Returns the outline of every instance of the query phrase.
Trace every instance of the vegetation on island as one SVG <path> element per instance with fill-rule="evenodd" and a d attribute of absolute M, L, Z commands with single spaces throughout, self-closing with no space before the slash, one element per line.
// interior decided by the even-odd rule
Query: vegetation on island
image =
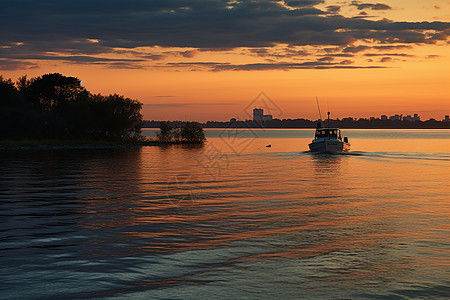
<path fill-rule="evenodd" d="M 64 76 L 58 73 L 53 73 L 29 79 L 24 75 L 15 82 L 10 79 L 4 79 L 0 75 L 0 139 L 17 141 L 30 140 L 47 141 L 51 140 L 66 141 L 104 141 L 113 142 L 136 141 L 141 139 L 142 116 L 141 112 L 142 104 L 138 101 L 115 94 L 107 96 L 91 93 L 84 88 L 79 78 Z"/>
<path fill-rule="evenodd" d="M 178 127 L 171 127 L 170 122 L 164 121 L 159 124 L 160 131 L 157 133 L 157 137 L 160 142 L 170 144 L 170 143 L 181 144 L 187 143 L 192 144 L 203 144 L 206 140 L 205 136 L 202 126 L 197 122 L 185 122 L 184 126 Z"/>

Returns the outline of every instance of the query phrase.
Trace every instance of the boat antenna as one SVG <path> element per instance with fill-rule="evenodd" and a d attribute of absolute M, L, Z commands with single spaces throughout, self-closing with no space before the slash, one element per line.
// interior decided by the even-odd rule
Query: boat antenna
<path fill-rule="evenodd" d="M 322 118 L 319 104 L 317 95 L 316 97 L 316 101 L 319 113 L 320 119 L 322 122 Z"/>

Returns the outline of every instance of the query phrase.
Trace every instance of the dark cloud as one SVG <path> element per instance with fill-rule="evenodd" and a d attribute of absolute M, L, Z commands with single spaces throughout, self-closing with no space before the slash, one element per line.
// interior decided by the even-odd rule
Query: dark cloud
<path fill-rule="evenodd" d="M 196 68 L 200 67 L 207 70 L 216 72 L 221 71 L 256 71 L 281 70 L 285 71 L 299 69 L 354 69 L 377 68 L 382 68 L 379 66 L 357 66 L 351 65 L 353 62 L 349 60 L 344 60 L 338 63 L 333 63 L 325 61 L 314 61 L 299 63 L 264 63 L 242 64 L 217 63 L 211 62 L 178 63 L 171 63 L 170 66 L 178 68 L 183 67 L 192 68 Z"/>
<path fill-rule="evenodd" d="M 378 30 L 390 30 L 401 26 L 409 30 L 442 30 L 450 27 L 449 23 L 437 22 L 430 23 L 426 22 L 383 23 L 365 20 L 357 20 L 336 16 L 327 16 L 325 12 L 304 5 L 323 1 L 291 1 L 301 8 L 290 10 L 273 1 L 243 1 L 236 4 L 231 9 L 227 7 L 226 1 L 216 0 L 202 0 L 120 1 L 116 0 L 100 1 L 45 1 L 24 0 L 20 1 L 8 1 L 4 4 L 0 13 L 0 24 L 2 28 L 1 43 L 20 41 L 32 45 L 45 43 L 41 48 L 48 50 L 63 49 L 85 53 L 89 51 L 110 51 L 111 47 L 128 48 L 143 46 L 192 47 L 197 48 L 269 47 L 278 43 L 301 45 L 345 45 L 354 41 L 356 37 L 354 33 L 361 29 Z M 87 39 L 98 39 L 99 43 L 91 43 Z M 338 29 L 346 29 L 346 32 L 339 32 Z"/>
<path fill-rule="evenodd" d="M 362 3 L 358 1 L 352 1 L 351 5 L 356 6 L 358 10 L 370 9 L 373 10 L 390 10 L 393 8 L 389 6 L 389 5 L 381 3 L 372 4 L 370 3 Z"/>
<path fill-rule="evenodd" d="M 390 57 L 384 57 L 380 59 L 379 62 L 383 63 L 387 62 L 391 62 L 392 60 L 392 58 Z"/>
<path fill-rule="evenodd" d="M 349 65 L 353 64 L 353 61 L 349 60 L 344 60 L 342 61 L 338 64 L 345 65 Z"/>
<path fill-rule="evenodd" d="M 244 55 L 246 52 L 259 57 L 272 58 L 297 58 L 307 56 L 311 54 L 311 53 L 301 49 L 292 49 L 288 47 L 283 49 L 260 48 L 254 48 L 248 49 L 245 53 L 244 51 Z"/>
<path fill-rule="evenodd" d="M 188 50 L 180 53 L 183 57 L 190 58 L 194 57 L 200 52 L 197 50 Z"/>
<path fill-rule="evenodd" d="M 369 57 L 385 56 L 389 56 L 406 57 L 415 57 L 414 55 L 403 53 L 367 53 L 363 55 Z"/>
<path fill-rule="evenodd" d="M 33 69 L 38 67 L 38 65 L 34 63 L 30 62 L 23 61 L 17 60 L 8 60 L 0 59 L 0 70 L 10 71 L 19 70 Z"/>
<path fill-rule="evenodd" d="M 162 60 L 166 57 L 164 55 L 156 54 L 153 54 L 149 55 L 143 55 L 140 57 L 145 58 L 155 61 Z"/>
<path fill-rule="evenodd" d="M 358 46 L 350 46 L 343 49 L 343 52 L 346 53 L 357 53 L 365 50 L 371 48 L 368 46 L 360 45 Z"/>
<path fill-rule="evenodd" d="M 285 0 L 286 5 L 290 6 L 291 7 L 297 7 L 295 8 L 302 7 L 309 7 L 326 2 L 323 0 Z"/>
<path fill-rule="evenodd" d="M 328 62 L 328 63 L 333 61 L 334 59 L 333 57 L 329 56 L 324 56 L 326 57 L 319 58 L 318 61 L 321 62 Z"/>
<path fill-rule="evenodd" d="M 383 51 L 388 50 L 395 50 L 406 49 L 410 49 L 413 47 L 410 45 L 383 45 L 381 46 L 373 46 L 372 48 L 374 49 Z"/>
<path fill-rule="evenodd" d="M 449 22 L 394 22 L 385 20 L 373 21 L 361 18 L 348 18 L 338 15 L 338 7 L 329 6 L 327 12 L 313 7 L 325 1 L 320 0 L 284 1 L 289 7 L 284 6 L 281 1 L 269 0 L 236 1 L 218 0 L 127 0 L 89 0 L 68 1 L 52 0 L 7 0 L 2 2 L 0 13 L 0 26 L 2 30 L 0 37 L 0 47 L 11 47 L 0 49 L 0 57 L 13 59 L 41 59 L 52 60 L 57 59 L 50 53 L 58 53 L 61 59 L 68 62 L 113 64 L 119 66 L 129 63 L 136 67 L 141 63 L 125 59 L 117 61 L 97 58 L 101 56 L 116 55 L 121 51 L 149 61 L 157 61 L 169 56 L 195 57 L 198 51 L 221 51 L 236 48 L 271 48 L 275 45 L 284 44 L 295 46 L 334 46 L 344 49 L 351 46 L 356 42 L 373 42 L 387 45 L 436 43 L 448 39 Z M 137 47 L 151 47 L 153 46 L 199 49 L 198 50 L 174 51 L 178 54 L 153 53 L 149 54 L 135 52 Z M 356 8 L 378 10 L 384 7 L 381 3 L 374 4 L 353 2 Z M 268 55 L 274 58 L 301 56 L 301 53 L 277 52 L 273 50 Z M 260 51 L 259 56 L 266 55 Z"/>
<path fill-rule="evenodd" d="M 341 7 L 340 6 L 332 5 L 333 6 L 328 6 L 326 7 L 327 11 L 331 13 L 336 14 L 340 11 Z"/>
<path fill-rule="evenodd" d="M 120 62 L 129 63 L 144 62 L 144 59 L 122 59 L 98 57 L 94 56 L 84 55 L 63 55 L 49 54 L 45 52 L 35 51 L 17 51 L 16 52 L 17 48 L 0 48 L 0 56 L 4 59 L 20 60 L 24 61 L 29 60 L 41 60 L 58 61 L 62 61 L 84 63 L 97 63 Z"/>
<path fill-rule="evenodd" d="M 325 56 L 336 57 L 342 57 L 351 58 L 355 56 L 354 54 L 346 53 L 336 53 L 334 54 L 328 54 Z"/>

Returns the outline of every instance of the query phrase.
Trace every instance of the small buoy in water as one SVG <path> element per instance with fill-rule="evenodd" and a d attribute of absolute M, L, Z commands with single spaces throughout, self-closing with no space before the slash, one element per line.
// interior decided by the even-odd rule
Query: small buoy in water
<path fill-rule="evenodd" d="M 267 145 L 265 146 L 267 147 L 271 147 L 271 144 Z"/>

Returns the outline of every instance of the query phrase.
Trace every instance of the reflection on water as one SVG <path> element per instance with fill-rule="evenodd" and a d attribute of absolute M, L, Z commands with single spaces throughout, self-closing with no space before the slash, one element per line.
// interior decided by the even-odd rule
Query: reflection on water
<path fill-rule="evenodd" d="M 450 176 L 448 170 L 450 162 L 440 140 L 426 142 L 440 144 L 439 153 L 420 152 L 394 147 L 384 152 L 362 148 L 356 155 L 313 155 L 300 149 L 309 139 L 278 138 L 275 142 L 270 136 L 256 139 L 241 153 L 230 148 L 222 138 L 211 138 L 204 147 L 147 147 L 135 149 L 109 149 L 2 152 L 0 159 L 0 257 L 1 295 L 6 298 L 161 298 L 304 298 L 308 299 L 365 298 L 444 298 L 450 295 L 449 254 L 450 212 L 448 201 Z M 361 141 L 355 143 L 368 146 L 373 140 Z"/>

